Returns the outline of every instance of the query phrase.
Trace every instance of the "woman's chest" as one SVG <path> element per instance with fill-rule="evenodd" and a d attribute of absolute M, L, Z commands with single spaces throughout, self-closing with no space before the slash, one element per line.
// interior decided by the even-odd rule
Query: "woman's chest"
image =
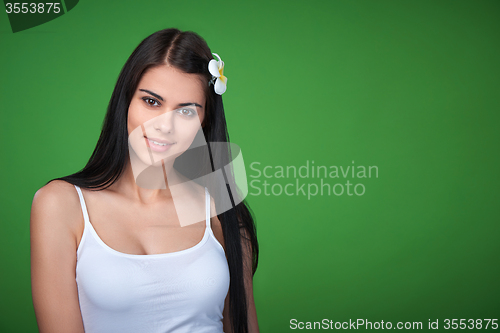
<path fill-rule="evenodd" d="M 86 303 L 90 303 L 99 308 L 113 311 L 131 309 L 143 306 L 161 307 L 168 311 L 169 304 L 180 304 L 210 303 L 218 304 L 224 301 L 229 285 L 229 270 L 224 253 L 210 237 L 204 238 L 203 242 L 183 251 L 156 255 L 138 256 L 115 253 L 111 250 L 104 247 L 91 234 L 87 234 L 78 253 L 78 257 L 76 269 L 76 279 L 80 297 L 84 298 Z"/>
<path fill-rule="evenodd" d="M 198 243 L 203 237 L 207 221 L 201 221 L 189 225 L 181 226 L 177 216 L 175 207 L 172 203 L 167 201 L 161 204 L 145 206 L 129 203 L 124 200 L 101 198 L 97 195 L 89 196 L 88 211 L 89 219 L 97 235 L 106 245 L 115 250 L 122 253 L 144 255 L 177 252 L 191 247 Z M 79 244 L 83 235 L 84 223 L 78 233 L 77 244 Z"/>

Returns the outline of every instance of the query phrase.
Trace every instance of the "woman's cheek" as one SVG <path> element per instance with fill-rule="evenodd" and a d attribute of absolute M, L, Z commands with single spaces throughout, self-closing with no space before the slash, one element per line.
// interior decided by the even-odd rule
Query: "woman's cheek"
<path fill-rule="evenodd" d="M 141 125 L 145 121 L 144 117 L 144 113 L 140 104 L 135 100 L 134 99 L 130 105 L 129 112 L 128 116 L 130 121 L 134 128 Z"/>
<path fill-rule="evenodd" d="M 196 127 L 192 128 L 189 134 L 189 139 L 187 140 L 188 142 L 188 147 L 192 144 L 196 137 L 198 133 L 198 132 L 202 130 L 200 125 L 199 123 Z"/>

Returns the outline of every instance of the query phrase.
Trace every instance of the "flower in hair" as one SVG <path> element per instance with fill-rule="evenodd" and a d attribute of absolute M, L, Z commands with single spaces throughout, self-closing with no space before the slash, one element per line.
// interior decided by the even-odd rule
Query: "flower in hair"
<path fill-rule="evenodd" d="M 224 63 L 221 59 L 217 53 L 212 53 L 219 59 L 217 60 L 213 59 L 209 61 L 208 68 L 212 76 L 210 83 L 214 83 L 214 89 L 217 94 L 222 95 L 226 91 L 227 77 L 223 76 Z"/>

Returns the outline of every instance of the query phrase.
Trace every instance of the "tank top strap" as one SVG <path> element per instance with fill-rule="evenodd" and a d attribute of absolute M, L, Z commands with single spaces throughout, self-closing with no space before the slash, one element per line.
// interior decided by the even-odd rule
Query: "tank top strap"
<path fill-rule="evenodd" d="M 205 195 L 206 201 L 205 199 L 206 215 L 206 227 L 210 229 L 211 229 L 210 224 L 210 196 L 208 192 L 208 190 L 205 186 Z"/>
<path fill-rule="evenodd" d="M 74 185 L 78 193 L 83 214 L 85 223 L 89 223 L 89 217 L 84 198 L 81 190 L 79 186 L 75 185 Z"/>

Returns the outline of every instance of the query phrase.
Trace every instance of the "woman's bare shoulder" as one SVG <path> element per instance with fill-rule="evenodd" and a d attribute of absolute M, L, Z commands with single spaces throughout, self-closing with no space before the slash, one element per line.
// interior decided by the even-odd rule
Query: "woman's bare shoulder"
<path fill-rule="evenodd" d="M 48 209 L 53 209 L 57 206 L 57 210 L 61 210 L 67 204 L 75 203 L 79 201 L 78 195 L 74 186 L 66 181 L 58 180 L 54 180 L 39 189 L 35 194 L 33 200 L 33 204 L 39 206 L 43 206 Z"/>
<path fill-rule="evenodd" d="M 34 196 L 31 211 L 31 223 L 44 224 L 49 224 L 57 230 L 66 229 L 76 236 L 80 220 L 83 220 L 78 194 L 74 186 L 67 182 L 60 180 L 55 180 L 50 182 L 38 190 Z"/>

